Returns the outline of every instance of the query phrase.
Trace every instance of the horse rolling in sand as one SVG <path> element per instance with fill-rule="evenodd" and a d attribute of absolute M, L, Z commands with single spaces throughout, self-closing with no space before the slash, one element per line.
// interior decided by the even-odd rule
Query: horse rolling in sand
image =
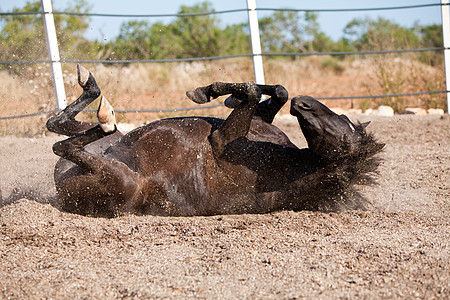
<path fill-rule="evenodd" d="M 284 209 L 298 210 L 307 209 L 335 210 L 341 207 L 363 207 L 366 201 L 356 190 L 355 185 L 371 183 L 380 161 L 377 155 L 384 147 L 365 131 L 366 124 L 354 124 L 345 116 L 336 114 L 316 100 L 308 96 L 296 96 L 291 101 L 291 114 L 297 117 L 301 129 L 308 143 L 308 149 L 298 149 L 281 130 L 271 124 L 275 115 L 288 99 L 288 92 L 280 85 L 258 85 L 251 82 L 241 83 L 228 83 L 218 82 L 186 92 L 187 96 L 196 103 L 205 103 L 221 95 L 231 95 L 229 99 L 236 106 L 225 120 L 211 117 L 183 117 L 160 120 L 138 128 L 124 135 L 117 131 L 113 109 L 106 99 L 102 96 L 97 114 L 99 123 L 88 123 L 75 120 L 75 116 L 101 94 L 93 75 L 83 67 L 78 66 L 78 81 L 83 90 L 79 98 L 62 111 L 48 120 L 47 129 L 70 137 L 53 145 L 53 152 L 62 158 L 57 162 L 54 173 L 55 182 L 62 209 L 66 211 L 85 215 L 111 217 L 126 213 L 180 216 L 249 213 L 263 213 Z M 269 100 L 259 103 L 262 94 L 270 96 Z"/>

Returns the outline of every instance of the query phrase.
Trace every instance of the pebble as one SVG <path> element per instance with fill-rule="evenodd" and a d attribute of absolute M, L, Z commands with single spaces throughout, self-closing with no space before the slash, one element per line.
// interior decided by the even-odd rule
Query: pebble
<path fill-rule="evenodd" d="M 379 106 L 377 111 L 379 116 L 394 116 L 394 110 L 393 108 L 389 106 L 388 106 L 383 105 Z"/>
<path fill-rule="evenodd" d="M 405 108 L 405 109 L 404 113 L 406 114 L 423 115 L 427 115 L 427 111 L 425 109 L 421 108 Z"/>

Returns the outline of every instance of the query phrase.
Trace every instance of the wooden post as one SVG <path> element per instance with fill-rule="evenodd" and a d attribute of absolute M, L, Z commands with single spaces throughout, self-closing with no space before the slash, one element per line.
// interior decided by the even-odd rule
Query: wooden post
<path fill-rule="evenodd" d="M 444 54 L 446 83 L 447 97 L 447 113 L 450 114 L 450 13 L 449 0 L 441 0 L 442 28 L 443 26 L 443 38 Z"/>
<path fill-rule="evenodd" d="M 47 40 L 48 54 L 51 62 L 51 66 L 57 109 L 64 109 L 66 106 L 66 100 L 64 84 L 61 65 L 56 33 L 55 25 L 53 16 L 52 11 L 52 5 L 51 0 L 41 0 L 41 4 L 43 15 L 44 26 Z"/>
<path fill-rule="evenodd" d="M 255 82 L 258 84 L 265 84 L 263 66 L 262 53 L 261 46 L 259 29 L 258 20 L 256 9 L 256 4 L 255 0 L 247 0 L 248 14 L 250 32 L 251 40 L 251 44 L 253 57 L 253 61 L 255 78 Z"/>

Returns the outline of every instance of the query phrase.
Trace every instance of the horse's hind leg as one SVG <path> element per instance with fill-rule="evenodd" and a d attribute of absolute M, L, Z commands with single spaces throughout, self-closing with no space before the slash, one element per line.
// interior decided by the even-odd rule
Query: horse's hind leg
<path fill-rule="evenodd" d="M 119 161 L 109 159 L 99 155 L 92 154 L 85 150 L 85 146 L 97 140 L 114 133 L 116 128 L 112 108 L 103 96 L 98 110 L 98 116 L 100 124 L 94 127 L 53 145 L 53 150 L 55 154 L 78 165 L 82 172 L 77 174 L 62 174 L 55 181 L 59 196 L 62 202 L 62 208 L 67 211 L 83 214 L 92 214 L 106 216 L 112 216 L 129 201 L 135 198 L 139 191 L 139 187 L 137 181 L 137 175 L 123 163 Z"/>
<path fill-rule="evenodd" d="M 99 121 L 98 125 L 75 135 L 65 140 L 58 142 L 53 145 L 53 150 L 56 155 L 71 161 L 88 171 L 92 171 L 88 160 L 83 155 L 89 153 L 83 148 L 87 145 L 95 141 L 112 134 L 116 131 L 116 127 L 114 115 L 112 107 L 106 99 L 102 97 L 97 113 Z"/>
<path fill-rule="evenodd" d="M 79 98 L 69 105 L 64 109 L 48 120 L 46 125 L 49 131 L 64 135 L 71 136 L 94 127 L 97 123 L 83 122 L 75 120 L 76 115 L 96 99 L 100 96 L 101 92 L 91 72 L 80 65 L 77 65 L 78 84 L 83 88 L 83 91 Z"/>

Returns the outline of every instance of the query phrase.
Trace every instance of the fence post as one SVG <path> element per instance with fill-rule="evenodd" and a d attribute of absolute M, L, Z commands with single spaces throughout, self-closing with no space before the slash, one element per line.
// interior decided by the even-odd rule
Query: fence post
<path fill-rule="evenodd" d="M 446 83 L 447 99 L 447 113 L 450 114 L 450 13 L 449 0 L 441 0 L 441 13 L 442 17 L 443 37 L 444 54 Z"/>
<path fill-rule="evenodd" d="M 258 84 L 265 84 L 263 66 L 262 53 L 261 46 L 259 29 L 258 20 L 256 9 L 256 0 L 247 0 L 248 15 L 250 32 L 252 52 L 253 56 L 253 62 L 255 78 L 255 82 Z"/>
<path fill-rule="evenodd" d="M 57 40 L 55 25 L 53 16 L 52 11 L 52 5 L 51 0 L 41 0 L 41 9 L 42 7 L 44 25 L 47 41 L 48 54 L 51 61 L 51 65 L 53 81 L 54 88 L 56 100 L 56 105 L 58 109 L 64 109 L 66 106 L 66 99 L 63 78 L 58 47 Z"/>

